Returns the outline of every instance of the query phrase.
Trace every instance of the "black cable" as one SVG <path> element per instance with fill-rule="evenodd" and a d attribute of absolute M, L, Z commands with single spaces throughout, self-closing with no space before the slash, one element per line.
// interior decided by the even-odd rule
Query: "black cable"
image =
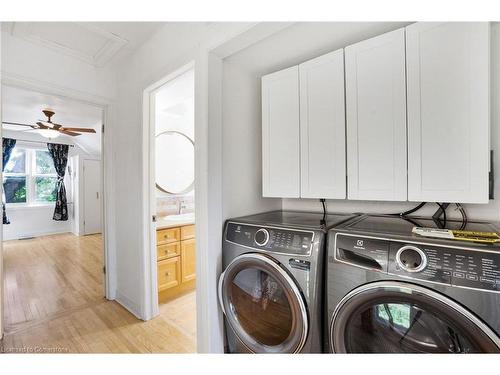
<path fill-rule="evenodd" d="M 446 227 L 447 218 L 445 209 L 441 203 L 436 202 L 437 205 L 441 208 L 443 217 L 443 226 Z"/>
<path fill-rule="evenodd" d="M 412 224 L 417 227 L 422 227 L 422 224 L 415 220 L 409 217 L 403 216 L 401 216 L 401 220 L 402 219 Z"/>
<path fill-rule="evenodd" d="M 425 205 L 427 204 L 427 202 L 423 202 L 421 203 L 415 207 L 411 209 L 400 213 L 391 214 L 389 215 L 401 216 L 405 216 L 415 212 L 420 209 Z"/>
<path fill-rule="evenodd" d="M 327 212 L 325 200 L 323 197 L 320 201 L 322 203 L 323 211 L 323 217 L 321 221 L 321 225 L 326 226 L 326 220 Z"/>
<path fill-rule="evenodd" d="M 455 203 L 456 206 L 459 210 L 462 216 L 462 224 L 460 228 L 460 230 L 464 230 L 466 227 L 468 219 L 464 208 L 463 207 L 460 203 Z"/>

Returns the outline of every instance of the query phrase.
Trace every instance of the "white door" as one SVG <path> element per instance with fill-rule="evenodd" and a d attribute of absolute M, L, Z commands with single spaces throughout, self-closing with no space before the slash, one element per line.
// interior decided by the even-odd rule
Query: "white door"
<path fill-rule="evenodd" d="M 84 233 L 85 235 L 97 233 L 101 233 L 101 171 L 100 173 L 101 164 L 99 160 L 83 160 L 84 198 Z"/>
<path fill-rule="evenodd" d="M 407 199 L 406 102 L 405 71 L 405 44 L 404 29 L 401 29 L 345 47 L 346 91 L 347 143 L 348 198 L 363 200 L 404 201 Z"/>
<path fill-rule="evenodd" d="M 300 197 L 305 198 L 315 198 L 346 199 L 345 113 L 344 86 L 344 51 L 341 49 L 319 57 L 299 65 L 300 89 L 300 110 L 301 184 Z"/>
<path fill-rule="evenodd" d="M 406 32 L 407 46 L 408 112 L 408 150 L 409 154 L 408 175 L 409 188 L 408 193 L 409 201 L 424 201 L 478 203 L 488 203 L 489 143 L 489 51 L 490 45 L 489 24 L 468 22 L 464 23 L 429 23 L 423 22 L 408 26 Z"/>
<path fill-rule="evenodd" d="M 299 86 L 298 65 L 290 68 L 271 74 L 262 77 L 262 135 L 263 197 L 299 198 L 300 194 L 300 162 L 299 119 Z"/>

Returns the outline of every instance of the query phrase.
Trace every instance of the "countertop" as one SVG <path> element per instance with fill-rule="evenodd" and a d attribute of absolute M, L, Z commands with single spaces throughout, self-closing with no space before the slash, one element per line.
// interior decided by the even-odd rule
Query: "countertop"
<path fill-rule="evenodd" d="M 164 229 L 184 226 L 189 225 L 193 225 L 195 222 L 194 215 L 174 215 L 170 216 L 161 217 L 157 218 L 156 229 Z"/>

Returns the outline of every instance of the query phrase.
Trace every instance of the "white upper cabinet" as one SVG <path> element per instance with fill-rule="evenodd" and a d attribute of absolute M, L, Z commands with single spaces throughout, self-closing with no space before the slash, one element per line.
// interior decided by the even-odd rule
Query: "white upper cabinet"
<path fill-rule="evenodd" d="M 345 123 L 344 84 L 344 55 L 342 49 L 306 62 L 299 66 L 300 88 L 300 101 L 301 191 L 301 197 L 306 198 L 346 199 L 346 193 Z"/>
<path fill-rule="evenodd" d="M 400 29 L 350 46 L 345 48 L 346 92 L 348 198 L 363 200 L 382 200 L 403 201 L 407 200 L 406 99 L 405 68 L 405 29 Z"/>
<path fill-rule="evenodd" d="M 298 65 L 290 68 L 271 74 L 262 77 L 262 135 L 263 197 L 271 197 L 296 198 L 300 197 L 300 157 L 299 112 L 299 80 Z"/>
<path fill-rule="evenodd" d="M 408 195 L 410 201 L 427 201 L 473 203 L 488 203 L 489 141 L 489 23 L 426 23 L 408 25 L 406 34 L 408 95 Z"/>

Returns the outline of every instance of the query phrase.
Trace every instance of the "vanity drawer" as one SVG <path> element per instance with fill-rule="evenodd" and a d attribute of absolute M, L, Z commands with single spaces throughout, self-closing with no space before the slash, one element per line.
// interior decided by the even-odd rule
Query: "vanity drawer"
<path fill-rule="evenodd" d="M 180 254 L 180 242 L 173 242 L 175 243 L 170 243 L 157 246 L 157 259 L 158 261 L 163 259 L 170 258 L 174 256 L 179 256 Z"/>
<path fill-rule="evenodd" d="M 181 239 L 183 240 L 190 239 L 195 237 L 195 225 L 189 225 L 181 227 Z"/>
<path fill-rule="evenodd" d="M 169 243 L 176 242 L 180 240 L 180 228 L 167 228 L 169 229 L 165 229 L 157 230 L 157 245 Z"/>
<path fill-rule="evenodd" d="M 180 265 L 180 257 L 175 257 L 173 258 L 165 259 L 158 262 L 158 291 L 162 291 L 170 288 L 178 286 L 180 283 L 181 272 Z"/>

